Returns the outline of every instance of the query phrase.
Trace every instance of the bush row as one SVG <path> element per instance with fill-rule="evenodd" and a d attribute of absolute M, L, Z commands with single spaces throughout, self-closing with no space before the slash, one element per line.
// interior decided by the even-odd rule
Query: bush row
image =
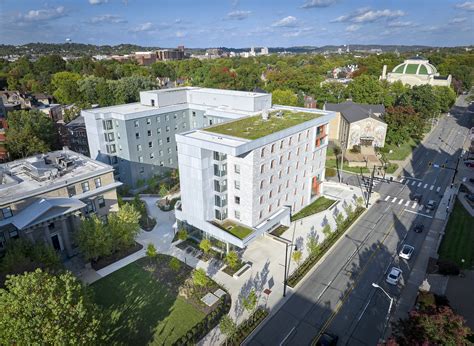
<path fill-rule="evenodd" d="M 250 315 L 248 319 L 243 322 L 238 326 L 236 331 L 232 338 L 227 340 L 224 344 L 231 346 L 237 346 L 241 344 L 252 332 L 269 314 L 268 310 L 261 307 L 259 307 L 255 312 Z"/>
<path fill-rule="evenodd" d="M 290 287 L 294 287 L 309 271 L 345 232 L 357 219 L 363 212 L 366 209 L 362 207 L 357 207 L 353 213 L 332 233 L 327 237 L 325 239 L 314 253 L 310 254 L 306 260 L 291 274 L 287 281 L 287 283 Z"/>
<path fill-rule="evenodd" d="M 218 325 L 222 317 L 227 314 L 230 310 L 231 304 L 231 299 L 229 295 L 225 294 L 219 301 L 219 305 L 212 311 L 206 315 L 204 319 L 196 324 L 172 345 L 195 345 L 214 328 Z"/>

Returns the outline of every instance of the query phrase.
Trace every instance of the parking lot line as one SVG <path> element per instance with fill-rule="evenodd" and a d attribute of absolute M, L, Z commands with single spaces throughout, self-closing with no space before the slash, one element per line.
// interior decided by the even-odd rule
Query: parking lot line
<path fill-rule="evenodd" d="M 393 204 L 397 199 L 395 196 L 392 201 Z"/>

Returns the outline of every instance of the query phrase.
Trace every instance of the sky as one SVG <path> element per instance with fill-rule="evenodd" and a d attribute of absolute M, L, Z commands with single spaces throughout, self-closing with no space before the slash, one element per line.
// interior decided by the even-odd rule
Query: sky
<path fill-rule="evenodd" d="M 220 47 L 274 47 L 340 45 L 347 44 L 385 44 L 451 46 L 474 44 L 474 1 L 456 0 L 251 0 L 69 0 L 62 1 L 47 0 L 0 0 L 0 44 L 23 44 L 31 42 L 61 43 L 69 38 L 72 42 L 105 45 L 129 43 L 145 46 L 172 47 L 180 45 L 191 48 Z"/>

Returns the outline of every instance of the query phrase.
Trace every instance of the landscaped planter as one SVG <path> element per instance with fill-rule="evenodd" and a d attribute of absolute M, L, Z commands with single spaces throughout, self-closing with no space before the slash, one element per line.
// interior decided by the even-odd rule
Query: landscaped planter
<path fill-rule="evenodd" d="M 91 264 L 92 268 L 97 271 L 130 255 L 142 249 L 143 247 L 144 246 L 138 243 L 136 241 L 135 244 L 129 248 L 113 253 L 110 255 L 105 257 L 101 257 L 96 261 L 92 261 Z"/>
<path fill-rule="evenodd" d="M 258 326 L 269 314 L 268 310 L 261 307 L 259 307 L 253 314 L 249 316 L 250 317 L 239 325 L 235 334 L 232 338 L 226 340 L 224 345 L 235 346 L 241 345 L 241 344 Z"/>

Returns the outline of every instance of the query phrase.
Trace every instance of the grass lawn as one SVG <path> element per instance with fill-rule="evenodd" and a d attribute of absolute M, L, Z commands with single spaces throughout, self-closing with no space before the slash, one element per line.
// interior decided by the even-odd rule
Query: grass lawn
<path fill-rule="evenodd" d="M 385 144 L 384 151 L 385 152 L 386 151 L 385 157 L 389 160 L 403 160 L 418 146 L 419 142 L 416 142 L 414 139 L 410 138 L 409 140 L 398 147 L 397 145 L 389 144 Z M 390 150 L 394 151 L 390 154 L 389 152 Z"/>
<path fill-rule="evenodd" d="M 450 217 L 446 228 L 446 232 L 443 238 L 439 251 L 440 259 L 447 259 L 455 262 L 462 268 L 467 269 L 474 266 L 474 235 L 473 226 L 474 218 L 468 213 L 460 202 L 456 200 L 454 208 Z M 461 260 L 461 259 L 465 260 L 464 265 Z"/>
<path fill-rule="evenodd" d="M 313 214 L 318 213 L 327 209 L 336 201 L 325 197 L 320 197 L 317 199 L 312 203 L 304 208 L 296 214 L 291 217 L 291 220 L 294 221 L 309 216 Z"/>
<path fill-rule="evenodd" d="M 204 313 L 171 290 L 164 284 L 156 280 L 152 273 L 147 271 L 143 267 L 144 259 L 133 263 L 103 278 L 91 285 L 97 303 L 106 309 L 108 333 L 110 337 L 109 344 L 145 345 L 150 343 L 158 345 L 170 345 L 197 323 L 205 317 Z"/>
<path fill-rule="evenodd" d="M 346 164 L 343 165 L 343 170 L 346 171 L 357 173 L 360 173 L 362 169 L 362 173 L 370 173 L 369 169 L 366 167 L 350 167 Z M 326 167 L 328 168 L 332 168 L 339 169 L 340 167 L 339 161 L 335 161 L 337 160 L 334 158 L 330 159 L 326 159 Z"/>
<path fill-rule="evenodd" d="M 230 220 L 225 220 L 221 223 L 212 223 L 215 225 L 240 239 L 244 239 L 252 233 L 253 231 L 252 229 L 236 223 Z"/>

